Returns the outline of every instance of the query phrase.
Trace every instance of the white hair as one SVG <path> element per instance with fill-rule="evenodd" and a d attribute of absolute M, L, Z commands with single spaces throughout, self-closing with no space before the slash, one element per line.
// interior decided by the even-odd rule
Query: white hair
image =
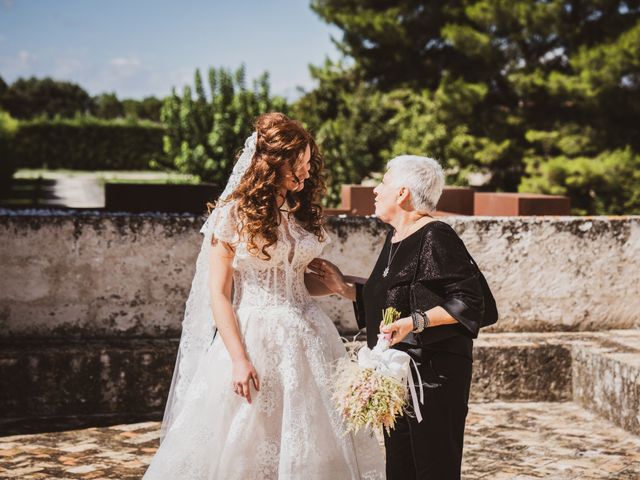
<path fill-rule="evenodd" d="M 444 172 L 441 166 L 436 160 L 427 157 L 412 155 L 402 155 L 394 158 L 387 163 L 387 171 L 391 173 L 391 182 L 398 187 L 405 187 L 410 191 L 413 207 L 418 211 L 424 211 L 429 212 L 434 211 L 442 193 L 445 183 L 445 177 Z"/>

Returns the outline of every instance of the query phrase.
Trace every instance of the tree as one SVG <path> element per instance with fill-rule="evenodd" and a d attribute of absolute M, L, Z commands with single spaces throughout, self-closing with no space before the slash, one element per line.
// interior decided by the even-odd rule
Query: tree
<path fill-rule="evenodd" d="M 439 157 L 457 182 L 465 182 L 462 176 L 477 170 L 490 174 L 489 188 L 511 191 L 541 187 L 534 177 L 543 173 L 543 162 L 559 163 L 588 158 L 593 162 L 607 152 L 617 159 L 632 158 L 640 151 L 640 139 L 633 130 L 640 120 L 640 5 L 639 1 L 589 0 L 579 2 L 563 0 L 467 0 L 424 2 L 413 0 L 390 2 L 375 0 L 314 0 L 311 7 L 325 20 L 338 26 L 343 32 L 339 45 L 364 83 L 397 99 L 400 115 L 391 122 L 398 127 L 398 138 L 391 147 L 391 152 L 416 151 Z M 554 133 L 569 132 L 586 150 L 575 149 L 569 154 L 557 142 L 569 143 Z M 587 175 L 587 168 L 568 168 L 577 175 Z M 546 182 L 566 181 L 566 176 L 547 177 Z M 576 192 L 565 184 L 557 184 L 561 191 Z M 610 195 L 612 183 L 601 189 L 603 195 Z M 610 209 L 619 208 L 605 200 Z"/>
<path fill-rule="evenodd" d="M 152 96 L 148 96 L 141 100 L 127 99 L 122 100 L 122 104 L 124 112 L 124 116 L 129 118 L 146 119 L 157 122 L 160 122 L 160 113 L 162 106 L 162 100 Z"/>
<path fill-rule="evenodd" d="M 324 157 L 325 168 L 328 179 L 328 197 L 325 202 L 329 207 L 339 204 L 341 184 L 358 183 L 372 172 L 378 171 L 383 168 L 386 154 L 396 130 L 388 123 L 395 113 L 395 107 L 389 103 L 386 96 L 364 83 L 355 70 L 349 69 L 342 64 L 327 60 L 322 67 L 311 67 L 312 76 L 320 83 L 317 88 L 303 95 L 293 107 L 294 117 L 302 121 L 313 134 Z"/>
<path fill-rule="evenodd" d="M 253 89 L 249 90 L 246 86 L 244 66 L 233 72 L 222 68 L 218 69 L 210 68 L 208 74 L 208 93 L 205 87 L 200 71 L 196 70 L 194 77 L 194 89 L 186 85 L 179 96 L 174 88 L 169 96 L 164 100 L 161 112 L 161 118 L 166 127 L 166 134 L 164 138 L 164 149 L 171 162 L 164 167 L 174 168 L 182 172 L 198 175 L 202 180 L 220 185 L 224 184 L 230 174 L 237 155 L 253 128 L 252 121 L 260 114 L 274 110 L 286 112 L 288 107 L 285 100 L 271 95 L 268 75 L 264 74 L 253 82 Z"/>
<path fill-rule="evenodd" d="M 343 30 L 342 39 L 336 43 L 345 56 L 352 58 L 366 81 L 374 83 L 385 91 L 400 86 L 436 88 L 443 71 L 453 69 L 461 62 L 459 52 L 445 41 L 441 32 L 447 24 L 455 24 L 464 19 L 464 9 L 462 1 L 429 1 L 407 0 L 400 2 L 373 0 L 353 0 L 346 2 L 339 0 L 313 0 L 310 7 L 323 19 Z"/>
<path fill-rule="evenodd" d="M 2 100 L 2 98 L 8 89 L 8 85 L 7 84 L 1 76 L 0 77 L 0 104 Z"/>
<path fill-rule="evenodd" d="M 86 114 L 90 112 L 92 104 L 91 98 L 87 92 L 79 86 L 70 82 L 56 81 L 50 78 L 39 79 L 32 77 L 28 79 L 18 79 L 7 89 L 1 99 L 1 106 L 16 119 L 29 119 L 43 115 L 49 117 L 59 116 L 64 117 L 72 117 L 78 114 Z"/>
<path fill-rule="evenodd" d="M 640 155 L 628 148 L 602 152 L 592 157 L 584 155 L 571 157 L 560 155 L 541 161 L 528 157 L 527 170 L 529 174 L 520 187 L 522 191 L 534 191 L 548 194 L 567 195 L 571 197 L 573 210 L 578 214 L 608 214 L 621 215 L 640 212 Z"/>
<path fill-rule="evenodd" d="M 154 96 L 149 96 L 142 99 L 140 103 L 140 111 L 137 118 L 143 119 L 147 119 L 152 121 L 159 122 L 160 120 L 160 114 L 162 106 L 162 100 Z"/>
<path fill-rule="evenodd" d="M 124 116 L 124 110 L 123 105 L 116 96 L 115 92 L 111 93 L 104 93 L 93 98 L 93 105 L 92 112 L 96 117 L 106 119 L 112 119 L 119 118 Z"/>

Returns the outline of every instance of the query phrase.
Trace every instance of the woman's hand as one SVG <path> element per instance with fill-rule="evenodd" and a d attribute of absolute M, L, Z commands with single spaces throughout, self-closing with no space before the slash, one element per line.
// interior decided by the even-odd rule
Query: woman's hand
<path fill-rule="evenodd" d="M 233 361 L 232 380 L 232 387 L 235 393 L 245 398 L 251 404 L 250 384 L 252 383 L 257 391 L 260 389 L 258 376 L 256 371 L 251 362 L 247 358 Z"/>
<path fill-rule="evenodd" d="M 310 271 L 309 274 L 322 283 L 333 293 L 343 295 L 348 288 L 349 287 L 344 276 L 338 267 L 329 261 L 321 258 L 315 258 L 309 263 L 308 267 Z"/>
<path fill-rule="evenodd" d="M 386 326 L 381 326 L 381 331 L 384 333 L 391 333 L 391 340 L 390 347 L 404 340 L 409 333 L 413 330 L 413 319 L 410 317 L 405 317 L 399 319 L 392 323 Z"/>

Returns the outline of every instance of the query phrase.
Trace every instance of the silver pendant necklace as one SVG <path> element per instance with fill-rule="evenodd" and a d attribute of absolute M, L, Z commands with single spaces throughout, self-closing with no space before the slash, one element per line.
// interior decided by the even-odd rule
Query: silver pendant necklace
<path fill-rule="evenodd" d="M 389 256 L 387 265 L 383 271 L 383 277 L 385 277 L 389 274 L 390 266 L 402 243 L 404 239 L 408 237 L 410 233 L 412 233 L 413 228 L 410 228 L 408 232 L 406 232 L 402 240 L 398 244 L 396 251 L 392 254 L 393 241 L 390 243 L 389 252 Z M 428 214 L 424 215 L 431 218 L 433 217 Z M 423 224 L 419 227 L 422 228 Z"/>
<path fill-rule="evenodd" d="M 389 273 L 390 266 L 398 251 L 404 239 L 404 237 L 398 244 L 398 245 L 395 251 L 392 256 L 393 242 L 390 243 L 389 250 L 389 256 L 387 265 L 384 270 L 382 275 L 386 278 Z"/>

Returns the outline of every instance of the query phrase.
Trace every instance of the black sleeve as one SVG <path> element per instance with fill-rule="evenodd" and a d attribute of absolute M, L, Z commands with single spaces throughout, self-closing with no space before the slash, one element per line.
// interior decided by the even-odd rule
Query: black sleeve
<path fill-rule="evenodd" d="M 484 311 L 484 299 L 477 266 L 472 262 L 462 241 L 450 226 L 442 222 L 426 231 L 420 258 L 420 269 L 417 276 L 416 281 L 429 290 L 436 293 L 440 300 L 437 304 L 443 308 L 464 327 L 473 338 L 477 337 Z M 420 303 L 419 297 L 416 295 L 416 302 Z M 414 307 L 420 309 L 420 304 Z M 431 304 L 427 309 L 436 305 Z"/>
<path fill-rule="evenodd" d="M 364 306 L 363 289 L 364 285 L 359 283 L 355 283 L 356 295 L 356 299 L 353 303 L 354 312 L 356 319 L 357 324 L 359 329 L 365 328 L 366 326 L 365 311 Z"/>

